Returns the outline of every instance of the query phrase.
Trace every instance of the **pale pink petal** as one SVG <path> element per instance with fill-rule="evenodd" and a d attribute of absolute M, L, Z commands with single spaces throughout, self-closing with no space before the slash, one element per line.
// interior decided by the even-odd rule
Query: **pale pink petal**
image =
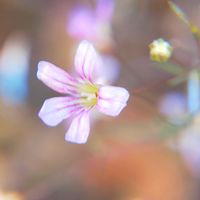
<path fill-rule="evenodd" d="M 44 61 L 40 61 L 38 64 L 37 78 L 43 82 L 49 87 L 54 90 L 60 93 L 64 93 L 65 94 L 69 93 L 70 94 L 74 92 L 74 88 L 73 86 L 75 83 L 74 79 L 66 72 L 63 70 L 48 62 Z"/>
<path fill-rule="evenodd" d="M 90 124 L 89 115 L 88 111 L 86 111 L 80 114 L 76 117 L 73 120 L 71 124 L 67 133 L 66 132 L 65 140 L 73 143 L 77 143 L 81 144 L 82 143 L 86 143 L 87 139 L 89 135 L 90 128 Z"/>
<path fill-rule="evenodd" d="M 99 88 L 99 97 L 97 105 L 98 110 L 103 113 L 109 115 L 113 116 L 117 116 L 127 104 L 127 101 L 129 97 L 129 94 L 127 90 L 123 88 L 119 87 L 108 86 L 104 86 Z"/>
<path fill-rule="evenodd" d="M 127 104 L 122 102 L 117 101 L 109 100 L 100 99 L 98 103 L 98 110 L 103 113 L 107 115 L 114 116 L 115 116 L 119 115 L 122 110 Z"/>
<path fill-rule="evenodd" d="M 103 86 L 99 88 L 99 92 L 98 93 L 100 97 L 100 98 L 105 99 L 109 99 L 117 101 L 126 102 L 128 100 L 129 96 L 129 95 L 128 91 L 124 88 L 120 87 L 108 86 Z"/>
<path fill-rule="evenodd" d="M 81 110 L 82 109 L 80 105 L 76 104 L 76 100 L 75 100 L 71 97 L 56 97 L 49 99 L 45 100 L 45 101 L 38 115 L 44 123 L 50 126 L 55 126 L 59 124 L 62 120 L 67 118 L 71 116 L 74 112 L 77 112 L 77 110 Z"/>
<path fill-rule="evenodd" d="M 80 77 L 84 79 L 89 79 L 87 80 L 92 81 L 96 78 L 95 77 L 94 75 L 95 71 L 99 71 L 98 68 L 102 65 L 101 60 L 99 56 L 95 50 L 92 44 L 86 41 L 82 41 L 79 46 L 75 57 L 75 68 Z"/>

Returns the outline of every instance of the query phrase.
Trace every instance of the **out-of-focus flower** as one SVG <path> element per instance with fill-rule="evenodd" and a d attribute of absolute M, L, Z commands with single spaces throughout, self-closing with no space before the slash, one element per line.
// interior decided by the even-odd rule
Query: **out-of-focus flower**
<path fill-rule="evenodd" d="M 67 30 L 69 34 L 73 37 L 81 40 L 84 39 L 94 42 L 99 46 L 108 45 L 111 43 L 111 36 L 110 38 L 111 30 L 110 25 L 113 12 L 114 4 L 114 0 L 98 0 L 97 2 L 96 9 L 94 10 L 86 6 L 81 6 L 77 7 L 71 12 L 69 16 L 69 20 L 67 24 Z"/>
<path fill-rule="evenodd" d="M 97 18 L 101 20 L 102 21 L 108 21 L 110 22 L 112 18 L 113 14 L 115 0 L 97 0 L 96 10 L 96 14 Z"/>
<path fill-rule="evenodd" d="M 11 35 L 6 41 L 0 54 L 0 94 L 6 103 L 22 103 L 26 100 L 27 94 L 27 90 L 28 82 L 27 80 L 29 63 L 30 51 L 30 45 L 28 40 L 25 35 L 19 33 L 17 34 Z"/>
<path fill-rule="evenodd" d="M 168 61 L 172 54 L 173 50 L 173 49 L 169 42 L 168 42 L 161 38 L 158 39 L 153 41 L 149 46 L 150 50 L 150 54 L 151 60 L 158 62 L 164 62 Z"/>
<path fill-rule="evenodd" d="M 15 192 L 4 192 L 0 191 L 0 200 L 24 200 L 24 198 L 19 194 Z"/>
<path fill-rule="evenodd" d="M 67 30 L 70 35 L 76 38 L 83 39 L 83 38 L 93 40 L 96 34 L 96 21 L 94 13 L 89 8 L 85 7 L 77 7 L 71 12 L 69 17 L 69 21 L 67 25 Z"/>
<path fill-rule="evenodd" d="M 164 115 L 170 123 L 177 125 L 181 124 L 184 122 L 185 122 L 187 114 L 187 108 L 186 97 L 182 94 L 178 92 L 171 92 L 166 94 L 160 99 L 159 103 L 159 107 L 160 113 Z"/>
<path fill-rule="evenodd" d="M 187 94 L 188 100 L 187 98 L 188 104 L 188 112 L 191 114 L 195 114 L 199 111 L 200 107 L 200 83 L 199 76 L 197 70 L 192 70 L 189 75 L 188 78 L 187 90 Z"/>
<path fill-rule="evenodd" d="M 200 31 L 198 27 L 190 21 L 188 17 L 185 13 L 178 5 L 171 1 L 169 1 L 169 5 L 171 10 L 175 13 L 178 18 L 180 19 L 187 25 L 194 36 L 195 38 L 200 39 Z"/>
<path fill-rule="evenodd" d="M 63 70 L 50 63 L 43 61 L 39 62 L 38 67 L 37 77 L 52 89 L 60 93 L 69 95 L 65 97 L 55 97 L 45 101 L 39 113 L 39 117 L 43 120 L 43 122 L 50 126 L 55 126 L 65 119 L 73 116 L 73 119 L 65 138 L 68 141 L 76 143 L 86 143 L 89 134 L 90 126 L 89 113 L 95 107 L 102 113 L 112 116 L 117 116 L 126 105 L 129 95 L 128 91 L 124 88 L 118 87 L 100 85 L 98 81 L 98 73 L 100 70 L 102 63 L 100 58 L 92 45 L 86 41 L 82 41 L 79 46 L 75 58 L 75 69 L 77 73 L 78 77 L 73 77 Z"/>

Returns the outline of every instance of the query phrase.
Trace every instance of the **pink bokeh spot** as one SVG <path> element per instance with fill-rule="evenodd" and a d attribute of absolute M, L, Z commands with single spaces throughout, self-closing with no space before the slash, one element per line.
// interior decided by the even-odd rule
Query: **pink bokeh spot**
<path fill-rule="evenodd" d="M 114 0 L 98 0 L 96 4 L 96 7 L 97 8 L 93 9 L 88 6 L 84 5 L 80 5 L 76 7 L 70 12 L 68 21 L 66 27 L 67 32 L 73 37 L 77 39 L 86 39 L 90 41 L 97 42 L 107 42 L 109 37 L 110 31 L 111 20 L 113 15 L 114 5 Z"/>
<path fill-rule="evenodd" d="M 69 21 L 67 24 L 67 30 L 70 35 L 76 38 L 85 38 L 93 40 L 95 38 L 96 32 L 96 19 L 95 15 L 92 11 L 92 10 L 86 7 L 82 6 L 81 8 L 81 6 L 76 8 L 70 13 L 69 17 Z"/>

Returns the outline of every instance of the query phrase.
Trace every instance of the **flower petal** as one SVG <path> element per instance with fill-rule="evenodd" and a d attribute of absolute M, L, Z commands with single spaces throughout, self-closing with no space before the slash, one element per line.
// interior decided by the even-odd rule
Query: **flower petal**
<path fill-rule="evenodd" d="M 104 86 L 99 89 L 99 97 L 97 105 L 98 110 L 103 113 L 109 115 L 113 116 L 117 116 L 127 104 L 127 101 L 129 97 L 129 94 L 127 90 L 123 88 L 119 87 L 108 86 Z"/>
<path fill-rule="evenodd" d="M 108 86 L 103 86 L 101 87 L 100 87 L 99 91 L 98 95 L 99 93 L 100 98 L 105 99 L 110 99 L 116 101 L 126 102 L 128 100 L 129 96 L 129 95 L 128 91 L 124 88 L 120 87 Z"/>
<path fill-rule="evenodd" d="M 127 104 L 122 102 L 110 100 L 106 100 L 102 99 L 100 101 L 99 99 L 98 106 L 98 110 L 103 113 L 107 115 L 114 116 L 118 116 L 122 110 Z"/>
<path fill-rule="evenodd" d="M 79 46 L 75 57 L 75 68 L 80 77 L 84 79 L 89 79 L 87 80 L 92 81 L 95 79 L 94 74 L 95 71 L 99 71 L 98 69 L 101 65 L 101 60 L 99 56 L 94 48 L 92 44 L 86 41 L 82 41 Z"/>
<path fill-rule="evenodd" d="M 66 72 L 63 70 L 48 62 L 44 61 L 40 61 L 38 64 L 37 78 L 43 82 L 49 87 L 54 90 L 60 93 L 64 93 L 65 94 L 69 93 L 69 94 L 74 92 L 74 90 L 73 86 L 75 83 L 74 79 Z"/>
<path fill-rule="evenodd" d="M 81 110 L 82 107 L 80 105 L 76 104 L 76 100 L 75 100 L 71 97 L 55 97 L 53 98 L 47 99 L 44 103 L 38 115 L 44 123 L 50 126 L 55 126 L 59 124 L 62 120 L 67 118 L 73 114 L 75 112 L 77 112 L 77 110 Z"/>
<path fill-rule="evenodd" d="M 88 136 L 89 136 L 90 126 L 89 114 L 88 111 L 85 111 L 73 119 L 72 124 L 70 126 L 68 131 L 65 136 L 65 140 L 73 143 L 77 143 L 81 144 L 82 143 L 86 143 Z"/>

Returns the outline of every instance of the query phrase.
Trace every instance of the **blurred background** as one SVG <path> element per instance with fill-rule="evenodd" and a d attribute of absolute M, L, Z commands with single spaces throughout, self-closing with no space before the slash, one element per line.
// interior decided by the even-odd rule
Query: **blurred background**
<path fill-rule="evenodd" d="M 42 0 L 0 0 L 0 200 L 94 200 L 196 200 L 200 200 L 200 116 L 199 112 L 200 102 L 200 83 L 199 78 L 200 56 L 200 33 L 198 29 L 200 25 L 200 0 L 178 0 L 174 1 L 182 10 L 177 7 L 173 10 L 166 0 Z M 91 131 L 88 142 L 83 145 L 69 143 L 64 140 L 66 129 L 66 123 L 52 128 L 45 126 L 37 115 L 45 99 L 59 95 L 51 90 L 36 78 L 37 64 L 40 60 L 46 60 L 57 65 L 68 71 L 73 73 L 73 61 L 77 46 L 84 39 L 91 41 L 102 56 L 106 67 L 105 76 L 108 84 L 126 87 L 130 93 L 130 98 L 127 106 L 117 118 L 98 116 L 93 121 Z M 150 44 L 159 38 L 164 38 L 171 47 L 171 54 L 165 63 L 150 57 Z"/>

